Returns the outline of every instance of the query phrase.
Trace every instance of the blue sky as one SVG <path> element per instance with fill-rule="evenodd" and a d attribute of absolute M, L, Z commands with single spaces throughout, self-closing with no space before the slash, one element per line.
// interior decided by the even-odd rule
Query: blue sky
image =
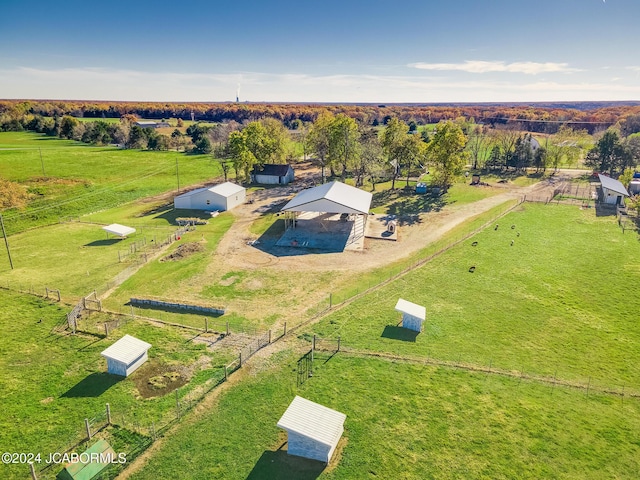
<path fill-rule="evenodd" d="M 640 27 L 640 0 L 544 0 L 336 1 L 155 1 L 32 1 L 0 0 L 0 98 L 67 99 L 150 101 L 233 101 L 238 90 L 241 101 L 414 103 L 520 101 L 640 100 Z"/>

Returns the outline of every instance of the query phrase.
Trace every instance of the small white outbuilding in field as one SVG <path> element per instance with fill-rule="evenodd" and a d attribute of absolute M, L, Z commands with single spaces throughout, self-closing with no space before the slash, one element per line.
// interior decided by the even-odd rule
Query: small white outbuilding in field
<path fill-rule="evenodd" d="M 239 185 L 230 182 L 226 182 L 209 188 L 201 188 L 185 193 L 174 198 L 174 207 L 177 209 L 189 209 L 209 211 L 227 211 L 245 202 L 246 196 L 246 189 Z"/>
<path fill-rule="evenodd" d="M 143 341 L 127 334 L 102 352 L 101 353 L 107 360 L 108 373 L 127 377 L 149 359 L 147 353 L 152 345 Z"/>
<path fill-rule="evenodd" d="M 114 223 L 104 227 L 102 227 L 106 232 L 118 236 L 122 238 L 126 238 L 126 236 L 132 234 L 136 232 L 136 229 L 132 227 L 129 227 Z"/>
<path fill-rule="evenodd" d="M 329 463 L 344 430 L 343 425 L 347 415 L 301 397 L 296 396 L 276 425 L 288 432 L 288 454 L 294 455 Z"/>
<path fill-rule="evenodd" d="M 624 205 L 624 197 L 629 197 L 629 194 L 625 187 L 619 181 L 598 173 L 598 177 L 601 183 L 602 191 L 602 199 L 606 204 L 619 205 Z"/>
<path fill-rule="evenodd" d="M 426 308 L 403 299 L 399 299 L 395 307 L 395 310 L 400 312 L 403 314 L 402 323 L 402 327 L 418 332 L 421 332 L 423 323 L 426 317 Z"/>

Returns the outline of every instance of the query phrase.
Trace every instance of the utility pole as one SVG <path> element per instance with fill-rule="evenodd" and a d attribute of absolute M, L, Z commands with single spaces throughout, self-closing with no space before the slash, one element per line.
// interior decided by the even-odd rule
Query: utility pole
<path fill-rule="evenodd" d="M 177 181 L 177 185 L 178 195 L 180 191 L 179 171 L 179 168 L 178 157 L 176 157 L 176 171 Z"/>
<path fill-rule="evenodd" d="M 40 157 L 42 169 L 43 177 L 46 178 L 46 175 L 43 160 L 41 149 L 40 147 L 39 149 Z"/>
<path fill-rule="evenodd" d="M 10 266 L 12 270 L 14 269 L 8 241 L 5 229 L 2 215 L 0 213 L 0 224 L 8 255 Z"/>

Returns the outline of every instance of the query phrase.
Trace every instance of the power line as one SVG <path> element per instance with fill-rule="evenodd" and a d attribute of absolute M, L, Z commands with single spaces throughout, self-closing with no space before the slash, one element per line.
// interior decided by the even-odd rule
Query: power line
<path fill-rule="evenodd" d="M 509 122 L 509 121 L 516 122 L 543 123 L 568 124 L 583 124 L 606 125 L 610 125 L 616 123 L 611 121 L 591 121 L 569 120 L 547 120 L 525 119 L 514 118 L 498 117 L 483 117 L 482 120 L 497 120 Z"/>

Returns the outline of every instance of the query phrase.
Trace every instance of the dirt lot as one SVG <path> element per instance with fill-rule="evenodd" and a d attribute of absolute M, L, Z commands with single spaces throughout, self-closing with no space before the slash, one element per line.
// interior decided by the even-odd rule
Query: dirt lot
<path fill-rule="evenodd" d="M 300 248 L 274 247 L 270 244 L 262 245 L 250 245 L 259 238 L 248 230 L 259 214 L 270 209 L 275 210 L 291 198 L 299 191 L 319 181 L 319 171 L 307 165 L 305 168 L 296 167 L 296 182 L 290 186 L 269 188 L 254 192 L 251 197 L 252 203 L 245 204 L 232 210 L 237 220 L 220 243 L 217 253 L 216 270 L 228 270 L 262 268 L 269 268 L 293 271 L 365 271 L 386 264 L 392 263 L 422 248 L 443 236 L 446 232 L 470 218 L 486 211 L 504 202 L 532 192 L 540 194 L 553 188 L 558 179 L 538 183 L 528 187 L 518 187 L 503 185 L 504 193 L 470 204 L 458 206 L 452 205 L 440 211 L 420 214 L 418 220 L 404 225 L 401 218 L 397 243 L 366 238 L 363 252 L 316 253 Z"/>

